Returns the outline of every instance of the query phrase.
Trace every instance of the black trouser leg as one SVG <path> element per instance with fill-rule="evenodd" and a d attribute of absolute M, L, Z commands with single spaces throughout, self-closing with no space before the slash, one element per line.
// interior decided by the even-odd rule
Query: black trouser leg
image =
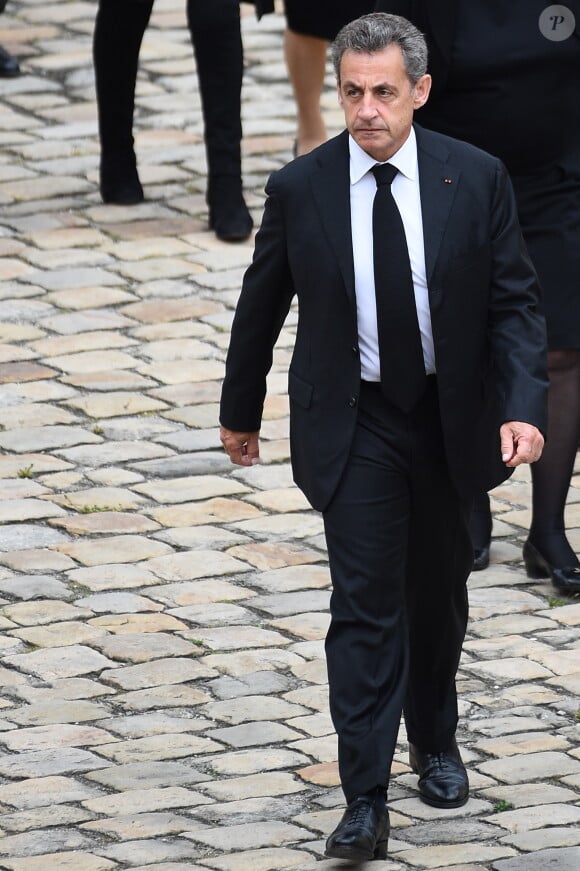
<path fill-rule="evenodd" d="M 208 202 L 210 213 L 210 224 L 219 236 L 228 240 L 244 239 L 251 233 L 252 221 L 242 196 L 241 151 L 242 128 L 241 123 L 241 93 L 243 70 L 243 50 L 241 37 L 239 0 L 187 0 L 187 14 L 196 60 L 204 121 L 208 171 Z"/>
<path fill-rule="evenodd" d="M 330 711 L 338 738 L 339 772 L 347 803 L 378 786 L 387 787 L 392 757 L 395 749 L 408 671 L 408 648 L 404 601 L 404 569 L 408 534 L 409 490 L 404 472 L 397 469 L 397 451 L 385 449 L 379 432 L 362 420 L 366 415 L 361 405 L 357 430 L 346 470 L 338 491 L 324 515 L 325 530 L 333 589 L 330 604 L 331 621 L 326 640 Z"/>
<path fill-rule="evenodd" d="M 410 660 L 408 685 L 404 705 L 408 741 L 424 752 L 438 752 L 447 750 L 456 732 L 458 716 L 455 680 L 468 620 L 468 597 L 466 583 L 472 567 L 473 554 L 468 525 L 470 506 L 459 498 L 448 474 L 442 435 L 439 428 L 418 456 L 413 478 L 411 530 L 407 564 L 406 602 L 408 619 Z"/>
<path fill-rule="evenodd" d="M 326 643 L 331 713 L 339 741 L 339 770 L 347 801 L 388 781 L 403 704 L 410 740 L 423 750 L 442 750 L 454 735 L 457 722 L 455 677 L 467 620 L 466 582 L 472 557 L 465 513 L 448 475 L 441 437 L 436 390 L 432 387 L 413 414 L 406 415 L 387 405 L 379 389 L 363 385 L 356 434 L 341 484 L 324 517 L 332 581 L 331 622 Z"/>
<path fill-rule="evenodd" d="M 140 47 L 153 5 L 153 0 L 100 0 L 95 23 L 93 48 L 101 153 L 101 193 L 105 202 L 129 204 L 143 200 L 143 192 L 138 179 L 132 134 L 135 87 Z"/>

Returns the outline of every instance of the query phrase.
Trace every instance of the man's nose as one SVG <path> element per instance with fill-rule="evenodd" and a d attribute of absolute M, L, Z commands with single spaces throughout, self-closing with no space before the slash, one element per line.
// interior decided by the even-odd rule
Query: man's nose
<path fill-rule="evenodd" d="M 364 94 L 359 105 L 359 114 L 364 118 L 371 118 L 375 116 L 377 112 L 375 97 L 371 94 Z"/>

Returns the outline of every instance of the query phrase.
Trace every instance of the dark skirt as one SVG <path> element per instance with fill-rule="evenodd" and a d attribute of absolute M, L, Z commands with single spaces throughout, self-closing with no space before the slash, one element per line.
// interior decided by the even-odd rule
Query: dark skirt
<path fill-rule="evenodd" d="M 572 158 L 569 163 L 565 159 L 546 168 L 543 172 L 528 176 L 512 175 L 517 201 L 519 218 L 530 255 L 538 274 L 543 291 L 544 308 L 548 331 L 549 350 L 580 349 L 580 161 Z"/>
<path fill-rule="evenodd" d="M 285 0 L 285 10 L 287 22 L 289 29 L 300 34 L 318 37 L 328 40 L 333 40 L 340 29 L 349 22 L 374 10 L 376 0 Z"/>

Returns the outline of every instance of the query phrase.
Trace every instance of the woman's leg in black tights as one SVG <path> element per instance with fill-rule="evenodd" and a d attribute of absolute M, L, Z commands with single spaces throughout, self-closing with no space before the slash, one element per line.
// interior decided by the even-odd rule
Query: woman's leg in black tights
<path fill-rule="evenodd" d="M 242 196 L 241 153 L 242 128 L 241 123 L 241 93 L 243 69 L 243 51 L 240 24 L 239 0 L 187 0 L 187 14 L 196 59 L 204 120 L 208 170 L 208 188 L 207 195 L 211 226 L 221 238 L 231 241 L 247 238 L 252 228 L 252 220 Z"/>
<path fill-rule="evenodd" d="M 100 0 L 95 23 L 93 49 L 101 150 L 100 181 L 102 198 L 106 202 L 129 204 L 139 202 L 144 198 L 137 172 L 132 133 L 135 87 L 140 47 L 153 5 L 153 0 Z"/>
<path fill-rule="evenodd" d="M 529 539 L 548 563 L 556 567 L 580 566 L 578 559 L 567 539 L 564 520 L 564 511 L 580 436 L 580 349 L 549 351 L 548 360 L 550 383 L 548 398 L 549 419 L 546 443 L 541 459 L 532 466 L 533 498 L 533 511 Z"/>

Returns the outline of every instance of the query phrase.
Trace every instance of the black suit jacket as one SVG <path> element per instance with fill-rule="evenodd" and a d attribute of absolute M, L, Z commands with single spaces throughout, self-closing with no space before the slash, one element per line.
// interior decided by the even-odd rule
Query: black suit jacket
<path fill-rule="evenodd" d="M 546 430 L 545 325 L 537 310 L 539 287 L 520 234 L 512 188 L 502 163 L 474 147 L 416 126 L 426 264 L 443 432 L 451 474 L 460 493 L 467 497 L 478 487 L 493 487 L 509 474 L 500 457 L 498 427 L 504 420 L 526 421 Z M 268 196 L 251 266 L 246 273 L 233 325 L 221 403 L 220 423 L 235 431 L 259 430 L 273 346 L 296 293 L 299 307 L 297 335 L 289 373 L 291 452 L 295 480 L 315 508 L 323 511 L 334 494 L 347 460 L 356 422 L 360 374 L 351 230 L 348 135 L 347 131 L 272 175 L 266 187 Z"/>

